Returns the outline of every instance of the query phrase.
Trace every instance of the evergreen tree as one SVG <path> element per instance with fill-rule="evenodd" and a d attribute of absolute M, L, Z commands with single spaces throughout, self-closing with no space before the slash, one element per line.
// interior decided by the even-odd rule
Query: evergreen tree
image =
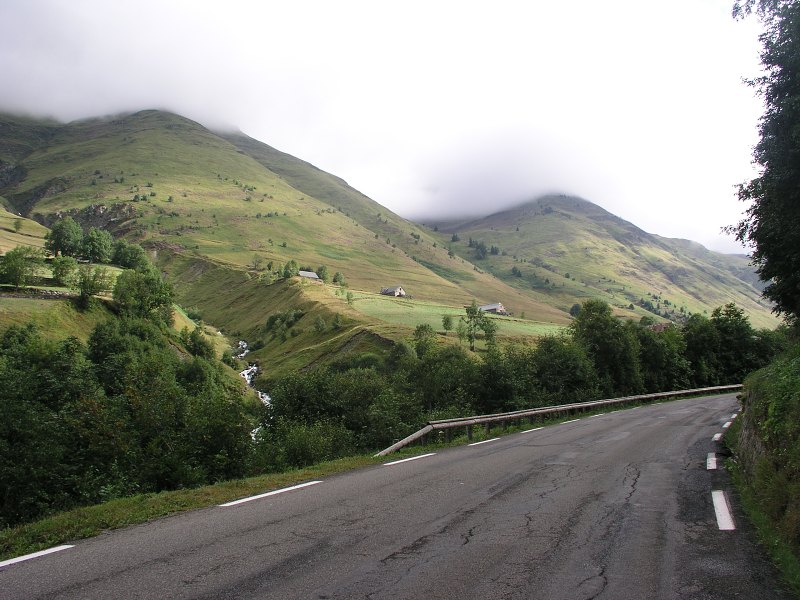
<path fill-rule="evenodd" d="M 762 43 L 761 61 L 766 74 L 754 82 L 764 99 L 765 111 L 760 123 L 760 140 L 754 150 L 754 159 L 761 167 L 761 174 L 739 188 L 739 198 L 749 203 L 745 219 L 730 229 L 740 241 L 753 246 L 752 259 L 762 280 L 768 283 L 763 294 L 775 303 L 775 310 L 793 320 L 800 318 L 800 168 L 800 66 L 800 3 L 790 0 L 748 0 L 735 4 L 734 16 L 748 13 L 756 6 L 766 28 L 760 39 Z"/>

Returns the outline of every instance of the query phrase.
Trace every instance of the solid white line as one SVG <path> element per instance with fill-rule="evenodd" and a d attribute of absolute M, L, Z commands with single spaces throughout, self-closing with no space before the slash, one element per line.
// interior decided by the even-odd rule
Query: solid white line
<path fill-rule="evenodd" d="M 429 453 L 427 454 L 420 455 L 405 459 L 384 463 L 384 466 L 389 466 L 403 463 L 420 459 L 432 456 L 437 453 Z"/>
<path fill-rule="evenodd" d="M 722 433 L 717 433 L 712 437 L 712 441 L 720 441 L 721 437 L 722 437 Z"/>
<path fill-rule="evenodd" d="M 495 441 L 501 438 L 493 438 L 491 439 L 485 440 L 468 444 L 468 446 L 474 446 L 483 444 Z"/>
<path fill-rule="evenodd" d="M 521 433 L 528 433 L 536 431 L 543 429 L 543 427 L 538 427 L 531 429 L 520 432 Z"/>
<path fill-rule="evenodd" d="M 716 454 L 714 453 L 708 453 L 707 458 L 707 470 L 716 470 L 717 468 L 717 461 Z"/>
<path fill-rule="evenodd" d="M 724 492 L 720 490 L 712 491 L 712 498 L 716 517 L 719 529 L 722 530 L 735 530 L 735 526 L 730 511 L 727 499 Z"/>
<path fill-rule="evenodd" d="M 65 550 L 74 547 L 74 545 L 63 545 L 29 554 L 0 562 L 0 568 L 13 564 L 28 560 L 53 553 Z"/>
<path fill-rule="evenodd" d="M 574 420 L 570 420 L 562 422 L 561 424 L 564 424 L 576 422 L 580 420 L 581 419 L 572 419 Z"/>
<path fill-rule="evenodd" d="M 726 429 L 731 426 L 732 422 L 730 420 L 721 426 L 725 429 Z"/>
<path fill-rule="evenodd" d="M 259 499 L 279 494 L 314 485 L 321 483 L 321 481 L 312 481 L 297 485 L 272 491 L 265 493 L 218 505 L 221 507 L 229 507 Z"/>

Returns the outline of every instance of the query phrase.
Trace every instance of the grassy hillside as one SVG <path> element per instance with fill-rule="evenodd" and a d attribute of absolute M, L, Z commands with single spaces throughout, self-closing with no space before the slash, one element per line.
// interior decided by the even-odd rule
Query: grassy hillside
<path fill-rule="evenodd" d="M 9 212 L 0 206 L 0 253 L 4 253 L 18 246 L 30 246 L 40 248 L 44 246 L 44 237 L 47 233 L 48 229 L 35 221 L 21 217 L 13 213 Z M 19 224 L 19 229 L 15 226 L 15 222 Z"/>
<path fill-rule="evenodd" d="M 37 138 L 29 144 L 31 152 L 18 160 L 17 166 L 25 170 L 24 178 L 0 189 L 12 209 L 46 224 L 67 210 L 86 226 L 100 225 L 146 243 L 157 243 L 241 269 L 257 260 L 276 268 L 291 260 L 312 268 L 325 264 L 331 272 L 342 271 L 352 287 L 370 292 L 399 283 L 421 297 L 456 306 L 470 302 L 473 296 L 486 303 L 500 298 L 541 319 L 565 321 L 565 315 L 534 298 L 518 294 L 502 282 L 473 270 L 471 263 L 450 257 L 427 232 L 382 208 L 337 179 L 295 159 L 294 176 L 287 169 L 288 157 L 272 171 L 263 164 L 270 148 L 252 140 L 246 147 L 240 135 L 234 139 L 244 150 L 190 120 L 155 110 L 122 117 L 73 123 L 63 126 L 42 145 Z"/>
<path fill-rule="evenodd" d="M 714 253 L 693 242 L 663 238 L 651 235 L 589 202 L 576 198 L 553 195 L 516 208 L 472 221 L 439 223 L 439 231 L 450 236 L 456 233 L 461 240 L 449 243 L 457 254 L 470 259 L 510 285 L 542 295 L 564 310 L 589 298 L 601 298 L 614 306 L 618 314 L 635 318 L 658 315 L 675 320 L 689 313 L 710 313 L 716 307 L 732 301 L 745 310 L 756 327 L 774 327 L 778 322 L 754 285 L 757 281 L 746 258 Z M 486 257 L 478 260 L 476 248 L 469 247 L 470 238 L 484 243 L 487 249 Z"/>
<path fill-rule="evenodd" d="M 183 117 L 158 111 L 60 124 L 0 115 L 0 195 L 9 212 L 0 213 L 0 246 L 6 249 L 18 244 L 42 245 L 44 227 L 68 213 L 85 227 L 98 226 L 146 246 L 176 286 L 181 306 L 198 309 L 205 319 L 231 336 L 265 342 L 253 355 L 278 367 L 296 368 L 357 347 L 380 348 L 384 340 L 405 337 L 422 321 L 439 329 L 442 314 L 459 314 L 474 298 L 480 303 L 502 302 L 514 315 L 501 325 L 500 336 L 519 339 L 552 331 L 568 323 L 570 306 L 593 296 L 610 301 L 620 315 L 639 317 L 650 313 L 637 305 L 647 302 L 661 310 L 704 312 L 731 300 L 744 307 L 757 325 L 776 324 L 760 301 L 745 261 L 710 253 L 696 245 L 653 237 L 589 203 L 573 199 L 552 199 L 468 223 L 441 225 L 439 233 L 404 220 L 326 172 L 239 133 L 215 133 Z M 341 272 L 354 296 L 350 304 L 330 288 L 291 283 L 275 285 L 285 264 L 291 260 L 312 270 L 324 264 L 331 274 Z M 275 345 L 264 328 L 267 318 L 291 307 L 306 311 L 291 338 Z M 375 296 L 380 288 L 400 284 L 415 298 L 402 304 Z M 469 236 L 499 247 L 498 253 L 479 260 L 467 243 Z M 313 327 L 318 317 L 329 324 L 338 313 L 340 325 L 321 334 Z M 26 217 L 20 233 L 14 232 L 12 213 Z M 451 243 L 451 233 L 458 232 L 462 240 Z"/>

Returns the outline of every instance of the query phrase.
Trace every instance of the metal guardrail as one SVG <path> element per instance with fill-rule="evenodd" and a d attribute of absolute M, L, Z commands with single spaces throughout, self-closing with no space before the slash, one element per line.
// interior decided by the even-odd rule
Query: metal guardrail
<path fill-rule="evenodd" d="M 494 423 L 500 423 L 538 417 L 551 414 L 584 411 L 589 409 L 631 403 L 638 403 L 655 400 L 708 393 L 734 391 L 741 389 L 741 384 L 721 386 L 658 393 L 599 400 L 507 412 L 488 415 L 482 415 L 434 421 L 429 422 L 419 430 L 378 453 L 374 456 L 385 456 L 418 440 L 423 439 L 432 432 L 440 430 L 445 430 L 448 442 L 454 428 L 465 427 L 468 439 L 472 439 L 472 426 L 483 424 L 488 428 Z"/>

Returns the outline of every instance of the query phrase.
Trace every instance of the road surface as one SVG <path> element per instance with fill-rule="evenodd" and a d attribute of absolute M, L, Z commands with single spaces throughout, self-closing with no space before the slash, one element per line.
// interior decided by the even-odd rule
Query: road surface
<path fill-rule="evenodd" d="M 356 470 L 295 489 L 229 506 L 212 507 L 79 541 L 72 548 L 0 568 L 0 599 L 220 598 L 389 599 L 622 599 L 788 598 L 737 505 L 724 469 L 709 470 L 709 456 L 721 448 L 712 438 L 739 408 L 733 394 L 665 403 L 615 412 L 512 435 L 477 445 L 448 449 L 414 460 Z M 721 530 L 711 491 L 726 492 L 735 530 Z"/>

